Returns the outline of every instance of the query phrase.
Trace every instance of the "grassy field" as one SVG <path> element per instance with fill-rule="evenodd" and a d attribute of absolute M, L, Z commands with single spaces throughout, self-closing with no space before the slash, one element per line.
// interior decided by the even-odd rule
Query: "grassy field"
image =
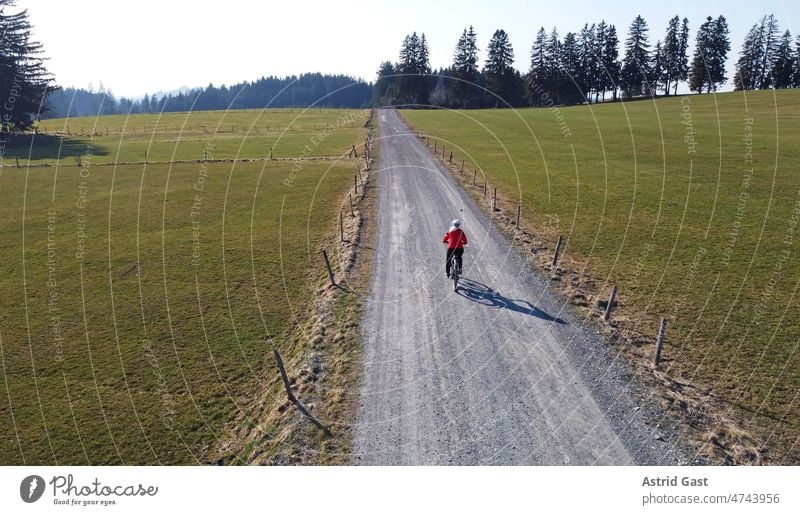
<path fill-rule="evenodd" d="M 577 262 L 578 269 L 597 278 L 599 293 L 605 296 L 613 283 L 619 286 L 622 304 L 618 315 L 642 333 L 655 335 L 660 316 L 670 319 L 664 368 L 671 377 L 708 388 L 739 412 L 773 463 L 800 463 L 800 322 L 797 289 L 800 284 L 798 222 L 800 218 L 800 179 L 796 160 L 800 149 L 800 90 L 694 96 L 603 105 L 543 109 L 462 111 L 403 111 L 413 127 L 454 151 L 454 163 L 464 158 L 470 175 L 476 166 L 488 175 L 490 188 L 497 185 L 502 207 L 511 213 L 521 201 L 526 226 L 551 244 L 560 233 L 565 238 L 567 256 Z"/>
<path fill-rule="evenodd" d="M 267 158 L 272 150 L 272 158 L 319 157 L 337 157 L 348 154 L 352 145 L 363 143 L 366 110 L 311 109 L 273 110 L 200 111 L 185 113 L 147 114 L 127 116 L 121 115 L 43 120 L 37 125 L 38 134 L 15 138 L 13 148 L 6 150 L 5 159 L 16 164 L 17 157 L 21 164 L 76 164 L 88 144 L 93 148 L 93 164 L 143 162 L 146 155 L 148 162 L 204 159 L 207 150 L 211 159 L 248 159 Z"/>
<path fill-rule="evenodd" d="M 324 239 L 333 235 L 338 207 L 352 185 L 355 166 L 353 160 L 328 161 L 217 162 L 104 166 L 96 153 L 77 166 L 18 168 L 0 168 L 0 365 L 0 464 L 131 464 L 208 462 L 228 435 L 225 426 L 237 417 L 246 420 L 254 402 L 282 395 L 271 352 L 278 346 L 288 363 L 302 361 L 303 344 L 288 335 L 308 317 L 313 285 L 321 273 L 319 249 Z M 353 128 L 343 128 L 343 141 L 363 141 L 365 113 L 359 113 Z M 317 123 L 336 122 L 336 111 L 315 113 Z M 308 144 L 315 132 L 298 133 L 297 146 Z M 131 119 L 141 126 L 156 122 L 156 116 Z M 320 152 L 340 155 L 337 145 L 320 146 Z M 284 428 L 264 427 L 267 438 Z M 113 156 L 112 137 L 102 143 Z M 98 119 L 98 124 L 117 122 L 111 117 Z M 201 113 L 207 121 L 222 114 Z M 70 120 L 70 127 L 89 122 Z"/>

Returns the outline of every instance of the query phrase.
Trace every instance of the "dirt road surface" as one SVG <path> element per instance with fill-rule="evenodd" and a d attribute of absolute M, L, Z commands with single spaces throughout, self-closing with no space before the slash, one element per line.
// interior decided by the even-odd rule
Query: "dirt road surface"
<path fill-rule="evenodd" d="M 375 270 L 363 322 L 364 344 L 364 376 L 354 442 L 353 463 L 374 465 L 673 464 L 680 462 L 672 444 L 636 404 L 625 367 L 610 356 L 606 345 L 587 327 L 583 326 L 548 289 L 548 281 L 534 275 L 511 245 L 441 167 L 392 110 L 379 111 L 380 145 L 378 210 Z M 465 254 L 463 288 L 455 294 L 445 275 L 443 237 L 452 218 L 461 218 L 471 243 Z"/>

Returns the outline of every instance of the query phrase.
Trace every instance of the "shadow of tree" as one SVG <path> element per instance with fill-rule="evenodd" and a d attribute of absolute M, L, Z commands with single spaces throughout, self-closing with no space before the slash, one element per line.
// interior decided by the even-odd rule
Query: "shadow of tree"
<path fill-rule="evenodd" d="M 5 158 L 35 161 L 49 159 L 75 159 L 79 156 L 86 156 L 89 148 L 93 156 L 101 156 L 108 155 L 108 150 L 104 147 L 92 144 L 91 138 L 68 136 L 63 137 L 49 134 L 26 134 L 6 136 L 3 153 Z"/>
<path fill-rule="evenodd" d="M 472 279 L 461 278 L 459 282 L 459 287 L 456 293 L 474 302 L 490 307 L 500 309 L 506 309 L 538 318 L 547 321 L 554 322 L 560 324 L 567 324 L 564 320 L 552 316 L 538 308 L 528 301 L 516 299 L 510 299 L 502 295 L 488 286 Z"/>

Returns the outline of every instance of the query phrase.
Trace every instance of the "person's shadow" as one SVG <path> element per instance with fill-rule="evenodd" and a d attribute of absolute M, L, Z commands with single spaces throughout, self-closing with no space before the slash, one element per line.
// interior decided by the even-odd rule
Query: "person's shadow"
<path fill-rule="evenodd" d="M 564 320 L 552 316 L 538 308 L 531 303 L 524 300 L 510 299 L 502 295 L 488 286 L 472 279 L 460 278 L 458 290 L 456 293 L 474 302 L 490 307 L 500 309 L 508 309 L 512 311 L 536 317 L 546 321 L 553 322 L 560 324 L 567 324 Z"/>

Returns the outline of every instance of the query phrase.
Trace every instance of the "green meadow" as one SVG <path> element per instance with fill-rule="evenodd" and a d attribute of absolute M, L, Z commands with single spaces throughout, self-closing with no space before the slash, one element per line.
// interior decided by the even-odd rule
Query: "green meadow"
<path fill-rule="evenodd" d="M 213 159 L 264 159 L 270 157 L 277 159 L 289 159 L 297 157 L 339 157 L 348 154 L 353 144 L 357 146 L 364 141 L 364 122 L 368 113 L 364 110 L 326 109 L 267 109 L 261 110 L 203 111 L 180 113 L 121 115 L 41 120 L 37 126 L 37 133 L 15 138 L 13 147 L 5 150 L 5 161 L 24 166 L 28 164 L 78 164 L 88 144 L 91 148 L 94 164 Z"/>
<path fill-rule="evenodd" d="M 798 223 L 800 219 L 800 91 L 785 90 L 681 97 L 601 105 L 512 110 L 446 111 L 403 111 L 413 127 L 453 152 L 454 164 L 464 159 L 468 175 L 477 167 L 479 183 L 484 172 L 491 188 L 497 186 L 501 208 L 513 215 L 519 202 L 528 228 L 552 245 L 559 234 L 564 236 L 566 254 L 585 275 L 594 277 L 601 295 L 607 295 L 612 285 L 620 287 L 620 315 L 634 329 L 655 336 L 661 316 L 669 318 L 664 368 L 670 376 L 708 388 L 736 409 L 776 462 L 797 462 L 800 449 L 800 322 L 797 289 L 800 284 Z"/>
<path fill-rule="evenodd" d="M 271 349 L 280 348 L 287 362 L 302 362 L 305 345 L 289 335 L 306 320 L 315 282 L 321 275 L 320 247 L 334 234 L 339 206 L 352 185 L 356 160 L 337 160 L 164 163 L 105 165 L 117 153 L 132 152 L 140 140 L 161 138 L 161 123 L 232 121 L 242 125 L 264 114 L 255 112 L 154 115 L 69 120 L 71 134 L 63 136 L 83 152 L 81 165 L 42 148 L 33 164 L 50 163 L 54 166 L 16 167 L 7 151 L 0 177 L 0 311 L 0 462 L 7 464 L 177 464 L 208 463 L 231 434 L 226 430 L 233 419 L 246 420 L 256 400 L 282 395 Z M 292 146 L 282 147 L 283 157 L 302 157 L 302 148 L 317 136 L 316 154 L 337 158 L 366 137 L 366 112 L 359 112 L 352 122 L 321 138 L 324 123 L 335 125 L 340 112 L 330 110 L 301 115 L 305 128 L 293 133 Z M 93 124 L 147 127 L 117 146 L 120 136 L 75 136 L 75 129 Z M 213 159 L 243 155 L 234 147 L 257 148 L 246 132 L 234 132 L 239 143 L 219 144 Z M 165 142 L 157 158 L 189 159 L 194 150 Z M 298 112 L 270 113 L 272 123 L 287 128 Z M 194 131 L 198 144 L 214 138 L 214 132 Z M 268 441 L 281 427 L 262 427 Z M 46 121 L 39 131 L 50 130 L 64 121 Z M 181 134 L 164 129 L 166 139 Z"/>

